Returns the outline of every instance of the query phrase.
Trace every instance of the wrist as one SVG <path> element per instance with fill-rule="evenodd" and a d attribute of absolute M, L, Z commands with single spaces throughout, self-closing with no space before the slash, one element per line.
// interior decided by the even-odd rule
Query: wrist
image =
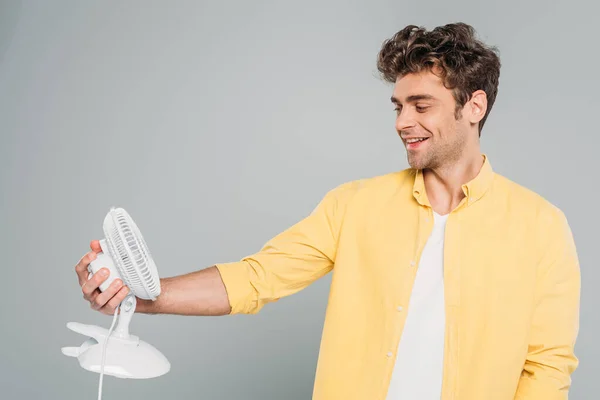
<path fill-rule="evenodd" d="M 154 300 L 141 299 L 136 296 L 136 308 L 135 312 L 139 313 L 150 314 L 159 314 L 159 308 L 161 296 L 165 293 L 164 286 L 164 280 L 160 278 L 161 288 L 161 294 Z"/>
<path fill-rule="evenodd" d="M 157 314 L 158 312 L 157 304 L 156 304 L 158 300 L 155 301 L 136 298 L 136 307 L 135 312 L 137 313 L 152 314 Z"/>

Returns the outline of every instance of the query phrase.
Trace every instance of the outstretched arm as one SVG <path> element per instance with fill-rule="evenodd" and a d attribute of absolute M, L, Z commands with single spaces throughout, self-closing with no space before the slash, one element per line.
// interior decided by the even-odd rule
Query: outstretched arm
<path fill-rule="evenodd" d="M 205 269 L 174 277 L 161 279 L 161 293 L 155 301 L 137 299 L 136 312 L 154 314 L 209 315 L 220 315 L 242 313 L 256 313 L 267 303 L 297 292 L 328 272 L 333 268 L 337 247 L 338 237 L 349 193 L 354 183 L 350 181 L 328 192 L 311 214 L 267 242 L 261 250 L 236 262 L 218 264 Z M 108 278 L 99 271 L 88 280 L 87 266 L 101 250 L 98 241 L 91 241 L 91 252 L 82 257 L 76 267 L 80 285 L 85 299 L 90 302 L 91 307 L 107 315 L 112 315 L 115 309 L 129 292 L 118 279 L 104 292 L 100 292 L 99 285 Z"/>

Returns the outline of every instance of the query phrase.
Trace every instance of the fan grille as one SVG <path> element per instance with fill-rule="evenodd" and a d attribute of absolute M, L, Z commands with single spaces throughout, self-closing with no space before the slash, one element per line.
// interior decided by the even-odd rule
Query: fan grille
<path fill-rule="evenodd" d="M 141 233 L 134 221 L 123 208 L 111 208 L 104 222 L 104 231 L 111 255 L 122 277 L 124 282 L 138 298 L 153 300 L 160 294 L 160 283 L 157 269 Z"/>

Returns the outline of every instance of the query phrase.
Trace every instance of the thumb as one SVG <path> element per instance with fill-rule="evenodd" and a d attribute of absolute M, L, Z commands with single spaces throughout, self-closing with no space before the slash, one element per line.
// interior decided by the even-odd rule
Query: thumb
<path fill-rule="evenodd" d="M 90 243 L 90 247 L 94 252 L 98 253 L 102 252 L 102 250 L 100 246 L 99 240 L 92 240 Z"/>

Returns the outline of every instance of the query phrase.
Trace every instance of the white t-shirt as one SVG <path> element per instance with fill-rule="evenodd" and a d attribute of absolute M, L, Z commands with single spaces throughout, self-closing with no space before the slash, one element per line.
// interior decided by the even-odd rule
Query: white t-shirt
<path fill-rule="evenodd" d="M 408 307 L 406 307 L 407 317 L 399 345 L 394 368 L 386 400 L 439 400 L 441 395 L 445 330 L 445 321 L 443 267 L 443 251 L 445 226 L 449 213 L 443 216 L 434 212 L 434 228 L 424 248 L 418 267 Z"/>

